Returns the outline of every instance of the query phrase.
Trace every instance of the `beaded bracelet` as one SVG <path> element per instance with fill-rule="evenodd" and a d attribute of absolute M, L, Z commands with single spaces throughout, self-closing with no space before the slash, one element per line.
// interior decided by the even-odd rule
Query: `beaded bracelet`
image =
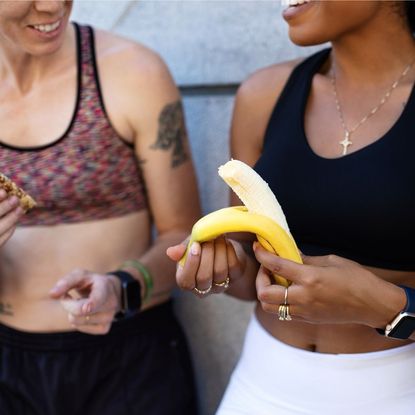
<path fill-rule="evenodd" d="M 136 269 L 140 274 L 143 278 L 145 286 L 145 293 L 143 299 L 143 303 L 146 303 L 151 297 L 153 290 L 154 285 L 152 276 L 148 269 L 142 263 L 137 260 L 126 260 L 121 266 L 121 268 L 128 268 L 128 267 Z"/>

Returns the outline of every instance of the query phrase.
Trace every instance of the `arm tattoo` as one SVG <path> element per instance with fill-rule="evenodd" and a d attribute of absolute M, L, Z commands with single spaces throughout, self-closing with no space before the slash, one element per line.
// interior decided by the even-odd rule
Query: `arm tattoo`
<path fill-rule="evenodd" d="M 161 112 L 159 118 L 159 128 L 156 142 L 150 147 L 153 149 L 159 149 L 164 151 L 168 151 L 172 149 L 172 155 L 171 166 L 174 168 L 182 164 L 189 158 L 185 148 L 185 144 L 187 136 L 184 120 L 183 108 L 180 100 L 166 105 Z"/>
<path fill-rule="evenodd" d="M 0 315 L 14 316 L 13 315 L 13 310 L 11 304 L 8 303 L 0 302 Z"/>

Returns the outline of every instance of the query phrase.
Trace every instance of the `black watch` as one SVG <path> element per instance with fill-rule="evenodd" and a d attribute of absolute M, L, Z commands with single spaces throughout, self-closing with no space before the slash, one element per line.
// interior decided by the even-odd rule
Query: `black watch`
<path fill-rule="evenodd" d="M 122 318 L 136 313 L 140 310 L 142 302 L 141 293 L 141 286 L 139 282 L 129 273 L 125 271 L 119 270 L 107 273 L 115 276 L 120 280 L 121 284 L 121 311 L 116 315 L 116 319 Z"/>
<path fill-rule="evenodd" d="M 405 292 L 407 300 L 405 308 L 388 324 L 384 330 L 380 329 L 376 329 L 379 333 L 391 338 L 402 339 L 408 339 L 412 334 L 415 330 L 415 289 L 404 286 L 400 286 Z"/>

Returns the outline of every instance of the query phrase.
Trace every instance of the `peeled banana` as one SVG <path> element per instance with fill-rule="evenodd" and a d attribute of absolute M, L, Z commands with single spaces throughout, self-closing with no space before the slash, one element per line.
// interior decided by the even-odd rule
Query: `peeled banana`
<path fill-rule="evenodd" d="M 275 196 L 265 181 L 248 165 L 238 160 L 232 160 L 219 167 L 219 175 L 232 189 L 246 206 L 229 207 L 217 210 L 203 217 L 193 226 L 190 240 L 186 251 L 180 262 L 182 266 L 185 262 L 188 250 L 193 242 L 203 242 L 214 239 L 223 234 L 231 232 L 247 232 L 254 233 L 263 247 L 269 251 L 277 254 L 282 257 L 301 263 L 301 255 L 291 234 L 283 211 Z M 284 286 L 289 286 L 289 281 L 279 275 L 274 275 L 275 282 Z"/>

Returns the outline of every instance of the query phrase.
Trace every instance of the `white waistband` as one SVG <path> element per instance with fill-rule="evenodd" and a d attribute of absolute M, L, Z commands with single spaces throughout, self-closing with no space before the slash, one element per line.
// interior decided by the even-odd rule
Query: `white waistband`
<path fill-rule="evenodd" d="M 232 377 L 232 383 L 242 390 L 237 395 L 248 400 L 248 395 L 257 396 L 258 403 L 274 405 L 278 408 L 298 408 L 292 413 L 317 414 L 348 414 L 356 408 L 372 408 L 372 403 L 383 402 L 375 405 L 378 411 L 387 403 L 408 402 L 412 412 L 394 412 L 398 414 L 415 413 L 415 343 L 392 349 L 368 353 L 350 354 L 324 354 L 307 351 L 284 344 L 270 335 L 253 316 L 248 327 L 241 357 Z M 374 412 L 365 412 L 358 412 L 366 415 Z M 228 396 L 233 395 L 229 390 Z"/>

